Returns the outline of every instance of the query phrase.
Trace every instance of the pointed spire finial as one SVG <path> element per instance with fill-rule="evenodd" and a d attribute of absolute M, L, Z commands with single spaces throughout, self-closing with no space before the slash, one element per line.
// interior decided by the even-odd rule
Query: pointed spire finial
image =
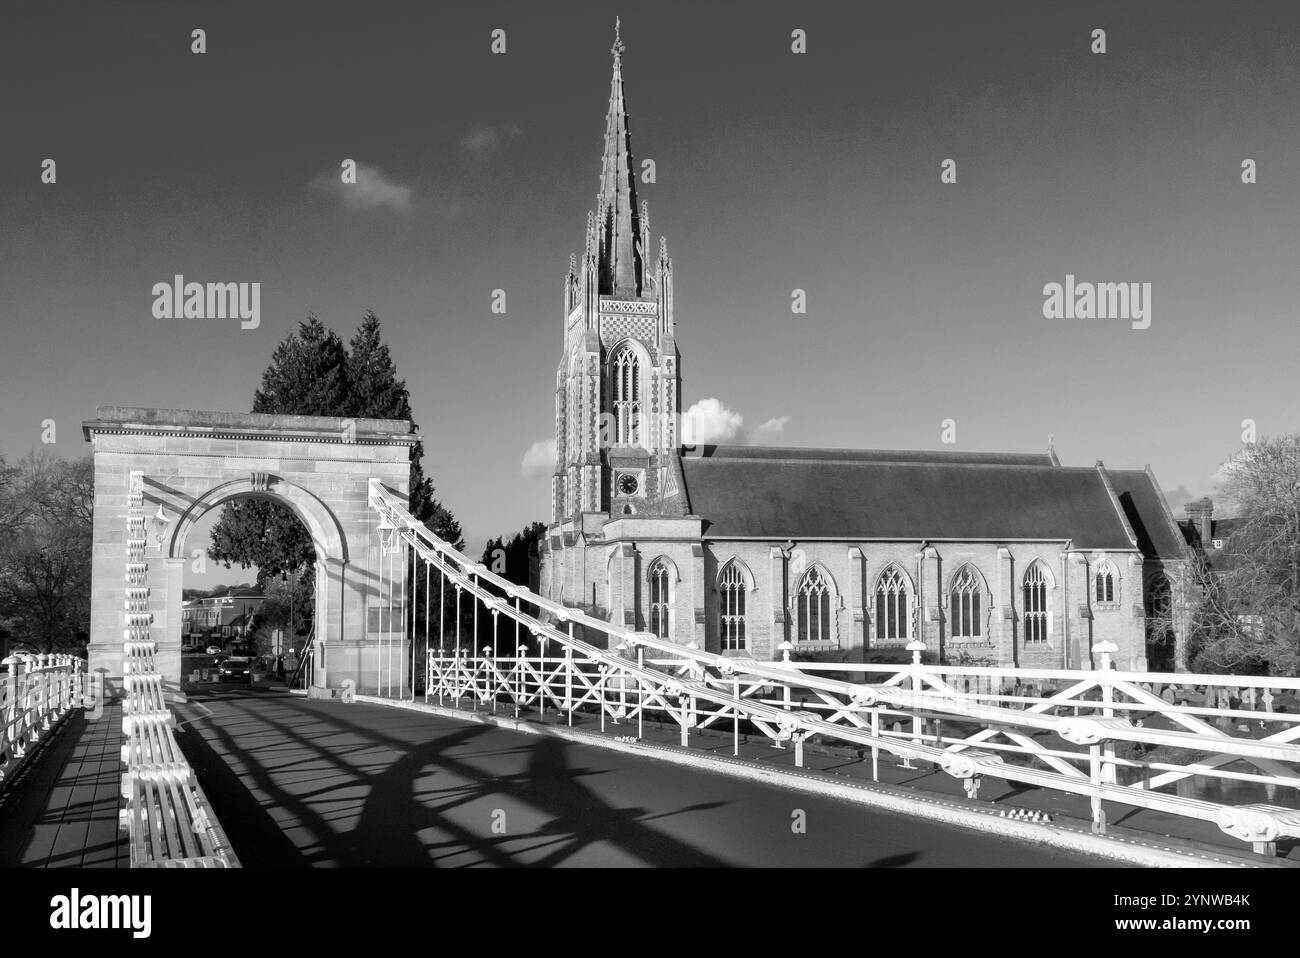
<path fill-rule="evenodd" d="M 615 33 L 615 40 L 611 52 L 616 60 L 620 59 L 621 55 L 625 48 L 621 40 L 621 27 L 620 18 L 616 16 Z"/>

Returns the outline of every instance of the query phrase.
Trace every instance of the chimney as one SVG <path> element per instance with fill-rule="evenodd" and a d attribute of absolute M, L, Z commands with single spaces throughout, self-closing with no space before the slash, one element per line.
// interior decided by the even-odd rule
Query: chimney
<path fill-rule="evenodd" d="M 1199 538 L 1202 548 L 1210 548 L 1212 540 L 1212 521 L 1213 507 L 1212 500 L 1207 496 L 1195 502 L 1187 503 L 1184 508 Z"/>

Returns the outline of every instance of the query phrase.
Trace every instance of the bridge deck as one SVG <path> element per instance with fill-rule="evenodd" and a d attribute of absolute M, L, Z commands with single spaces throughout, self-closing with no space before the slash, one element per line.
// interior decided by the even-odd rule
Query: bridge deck
<path fill-rule="evenodd" d="M 240 857 L 249 865 L 737 865 L 802 864 L 962 866 L 971 864 L 1073 866 L 1102 864 L 1079 856 L 771 786 L 673 766 L 638 756 L 385 706 L 312 701 L 267 688 L 229 689 L 201 687 L 179 711 L 178 735 Z M 75 711 L 43 745 L 42 751 L 0 795 L 0 867 L 126 867 L 129 856 L 118 826 L 121 710 L 110 706 L 94 721 Z M 1211 825 L 1115 808 L 1114 817 L 1147 833 L 1243 853 Z M 982 798 L 1071 816 L 1083 799 L 990 783 Z M 881 780 L 929 791 L 958 793 L 958 782 L 928 769 L 907 770 L 882 756 Z M 809 750 L 807 767 L 857 777 L 869 774 L 869 762 Z M 742 746 L 742 758 L 788 768 L 794 754 L 754 743 Z M 693 734 L 693 745 L 730 755 L 730 736 L 709 742 Z M 677 732 L 646 725 L 646 742 L 672 743 Z M 807 832 L 792 829 L 795 808 L 806 813 Z"/>
<path fill-rule="evenodd" d="M 42 745 L 42 751 L 0 795 L 0 867 L 128 867 L 128 848 L 118 825 L 122 723 L 120 706 L 110 706 L 96 719 L 87 718 L 80 710 L 74 710 Z"/>
<path fill-rule="evenodd" d="M 681 865 L 1008 866 L 1074 867 L 1103 864 L 1093 859 L 758 783 L 687 769 L 609 750 L 383 706 L 316 701 L 258 689 L 199 692 L 180 708 L 180 742 L 245 866 Z M 796 809 L 805 813 L 806 833 L 794 830 Z"/>

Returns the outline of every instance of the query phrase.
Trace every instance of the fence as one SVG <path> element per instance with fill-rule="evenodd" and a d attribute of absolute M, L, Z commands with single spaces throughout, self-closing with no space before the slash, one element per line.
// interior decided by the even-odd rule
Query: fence
<path fill-rule="evenodd" d="M 41 655 L 21 654 L 7 657 L 0 664 L 7 667 L 0 690 L 0 786 L 12 780 L 44 738 L 71 713 L 72 709 L 81 705 L 85 676 L 83 659 L 70 655 Z"/>
<path fill-rule="evenodd" d="M 1300 809 L 1264 801 L 1237 805 L 1170 793 L 1169 786 L 1191 778 L 1255 783 L 1294 802 L 1300 794 L 1300 716 L 1278 706 L 1282 695 L 1300 695 L 1300 679 L 1116 672 L 1110 663 L 1115 646 L 1100 642 L 1094 649 L 1102 667 L 1087 671 L 937 667 L 920 665 L 921 644 L 913 643 L 911 665 L 809 665 L 786 662 L 761 662 L 713 653 L 618 627 L 537 595 L 468 560 L 413 519 L 401 504 L 372 479 L 369 503 L 379 513 L 381 534 L 393 537 L 425 564 L 426 623 L 431 599 L 441 604 L 448 586 L 474 604 L 474 640 L 468 647 L 458 631 L 448 638 L 440 618 L 438 639 L 425 632 L 426 699 L 469 698 L 488 707 L 557 709 L 571 720 L 576 711 L 598 712 L 601 722 L 642 722 L 650 711 L 677 723 L 685 746 L 691 729 L 730 728 L 737 751 L 741 734 L 756 734 L 794 750 L 797 765 L 810 736 L 870 751 L 874 777 L 881 753 L 932 763 L 963 783 L 974 799 L 985 776 L 1089 797 L 1094 831 L 1106 831 L 1105 801 L 1212 822 L 1264 855 L 1275 855 L 1278 839 L 1300 837 Z M 538 652 L 499 633 L 502 619 L 527 632 Z M 491 641 L 476 649 L 479 611 L 491 616 Z M 1191 702 L 1187 686 L 1214 690 L 1213 704 Z M 831 678 L 818 672 L 858 673 L 861 682 Z M 421 575 L 414 575 L 412 601 L 418 603 Z M 389 682 L 389 695 L 414 694 Z M 523 611 L 523 603 L 539 608 L 540 618 Z M 559 656 L 545 653 L 552 641 Z"/>

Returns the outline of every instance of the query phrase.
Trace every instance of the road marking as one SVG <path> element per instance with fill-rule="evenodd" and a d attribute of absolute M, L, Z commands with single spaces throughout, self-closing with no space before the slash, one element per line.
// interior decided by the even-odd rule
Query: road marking
<path fill-rule="evenodd" d="M 213 718 L 214 712 L 206 706 L 199 702 L 191 700 L 187 704 L 204 713 L 200 718 Z M 197 719 L 187 719 L 177 723 L 176 727 L 181 728 Z"/>

